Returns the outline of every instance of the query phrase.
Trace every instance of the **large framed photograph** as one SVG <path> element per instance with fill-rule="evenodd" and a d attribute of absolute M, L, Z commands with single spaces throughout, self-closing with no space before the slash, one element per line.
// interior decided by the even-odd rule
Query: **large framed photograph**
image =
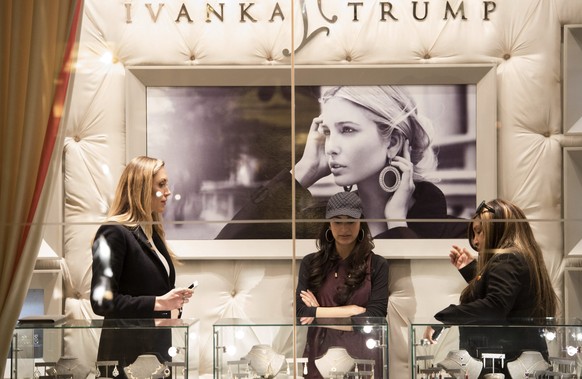
<path fill-rule="evenodd" d="M 460 243 L 477 202 L 496 197 L 496 125 L 495 66 L 484 64 L 457 65 L 323 66 L 289 67 L 128 67 L 127 72 L 127 156 L 148 155 L 165 160 L 173 191 L 164 216 L 168 238 L 179 258 L 283 258 L 300 257 L 314 250 L 314 239 L 324 217 L 326 200 L 334 193 L 345 190 L 358 191 L 366 209 L 365 216 L 375 236 L 376 252 L 390 258 L 446 258 L 451 243 Z M 403 195 L 409 198 L 404 216 L 390 217 L 387 202 Z M 317 175 L 305 175 L 305 169 L 320 161 L 323 168 Z M 387 230 L 390 222 L 405 226 Z"/>

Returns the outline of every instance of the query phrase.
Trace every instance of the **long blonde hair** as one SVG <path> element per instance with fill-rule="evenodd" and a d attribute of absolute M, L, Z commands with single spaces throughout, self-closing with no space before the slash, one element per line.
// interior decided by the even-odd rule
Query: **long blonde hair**
<path fill-rule="evenodd" d="M 541 249 L 535 238 L 530 225 L 523 211 L 516 205 L 501 199 L 496 199 L 481 205 L 472 220 L 482 221 L 481 225 L 484 236 L 484 245 L 479 253 L 477 265 L 478 275 L 487 270 L 489 262 L 494 255 L 504 253 L 517 253 L 525 257 L 530 272 L 536 295 L 536 307 L 534 317 L 555 317 L 558 309 L 558 298 L 553 287 L 546 267 Z M 473 279 L 461 294 L 461 302 L 471 299 L 476 279 Z M 471 224 L 469 225 L 468 234 L 469 241 L 473 249 L 474 232 Z"/>
<path fill-rule="evenodd" d="M 159 235 L 166 247 L 174 263 L 176 263 L 176 257 L 166 243 L 165 234 L 162 223 L 162 214 L 152 211 L 152 198 L 153 178 L 165 164 L 162 160 L 145 156 L 139 156 L 132 159 L 126 166 L 119 180 L 113 201 L 108 214 L 108 221 L 120 223 L 127 226 L 136 227 L 140 226 L 144 231 L 148 239 L 153 239 L 153 230 Z"/>

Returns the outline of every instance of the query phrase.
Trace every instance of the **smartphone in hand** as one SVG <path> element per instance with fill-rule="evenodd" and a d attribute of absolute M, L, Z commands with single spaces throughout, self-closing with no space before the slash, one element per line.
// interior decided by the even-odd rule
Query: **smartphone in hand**
<path fill-rule="evenodd" d="M 198 287 L 199 283 L 197 280 L 193 282 L 188 286 L 188 289 L 194 289 Z"/>

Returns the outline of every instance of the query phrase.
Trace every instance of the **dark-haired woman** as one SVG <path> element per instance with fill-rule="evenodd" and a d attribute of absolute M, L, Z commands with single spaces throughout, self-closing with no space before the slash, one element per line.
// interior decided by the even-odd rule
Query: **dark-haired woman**
<path fill-rule="evenodd" d="M 341 192 L 331 197 L 328 201 L 326 209 L 326 218 L 330 221 L 323 226 L 316 242 L 319 251 L 305 256 L 301 263 L 296 294 L 296 312 L 301 324 L 312 324 L 316 320 L 323 324 L 322 318 L 346 318 L 355 317 L 362 321 L 364 317 L 385 318 L 387 314 L 388 288 L 388 265 L 386 260 L 372 251 L 374 244 L 367 223 L 360 221 L 362 214 L 362 204 L 356 192 Z M 317 371 L 315 361 L 324 357 L 330 347 L 343 347 L 352 358 L 375 360 L 375 377 L 382 377 L 382 362 L 381 349 L 366 347 L 366 340 L 371 337 L 358 329 L 344 330 L 321 327 L 309 327 L 304 355 L 308 359 L 308 378 L 320 378 L 329 374 Z M 331 325 L 336 321 L 327 320 Z"/>

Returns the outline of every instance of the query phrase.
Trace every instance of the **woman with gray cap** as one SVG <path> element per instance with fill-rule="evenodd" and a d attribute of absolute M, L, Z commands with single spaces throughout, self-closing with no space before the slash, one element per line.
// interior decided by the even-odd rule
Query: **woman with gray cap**
<path fill-rule="evenodd" d="M 305 256 L 301 263 L 296 291 L 296 314 L 302 324 L 312 324 L 316 318 L 361 318 L 368 317 L 385 318 L 387 314 L 388 290 L 388 264 L 386 260 L 372 251 L 374 245 L 370 230 L 366 222 L 360 220 L 363 216 L 362 203 L 356 192 L 341 192 L 332 196 L 328 201 L 326 209 L 326 217 L 329 221 L 323 225 L 316 241 L 318 251 Z M 304 356 L 308 358 L 308 378 L 322 378 L 314 362 L 326 353 L 330 347 L 344 347 L 352 357 L 362 359 L 373 359 L 377 362 L 376 377 L 381 377 L 382 362 L 379 349 L 368 349 L 365 344 L 367 336 L 359 332 L 310 327 L 308 331 Z"/>

